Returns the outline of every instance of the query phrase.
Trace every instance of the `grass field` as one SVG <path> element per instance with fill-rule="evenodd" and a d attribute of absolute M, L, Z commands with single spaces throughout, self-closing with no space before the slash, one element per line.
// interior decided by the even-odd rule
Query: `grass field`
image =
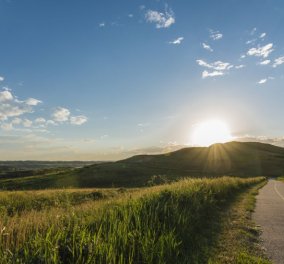
<path fill-rule="evenodd" d="M 215 179 L 185 179 L 171 184 L 137 189 L 83 189 L 32 191 L 4 191 L 0 193 L 0 210 L 1 214 L 0 233 L 0 257 L 2 263 L 136 263 L 207 263 L 213 253 L 213 245 L 216 245 L 222 226 L 220 219 L 222 213 L 232 203 L 239 194 L 251 187 L 263 182 L 264 178 L 257 178 L 245 179 L 226 177 Z"/>
<path fill-rule="evenodd" d="M 284 182 L 284 176 L 279 176 L 281 177 L 277 177 L 277 180 Z"/>

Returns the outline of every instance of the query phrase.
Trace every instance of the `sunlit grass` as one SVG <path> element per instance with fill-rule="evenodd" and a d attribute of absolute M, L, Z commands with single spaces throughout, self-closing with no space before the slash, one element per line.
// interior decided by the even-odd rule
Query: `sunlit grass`
<path fill-rule="evenodd" d="M 85 199 L 94 191 L 90 190 L 79 191 L 72 190 L 25 192 L 3 192 L 0 196 L 0 205 L 4 208 L 11 206 L 16 208 L 12 215 L 6 210 L 2 210 L 0 229 L 0 257 L 3 263 L 65 263 L 205 263 L 209 255 L 209 249 L 213 242 L 216 234 L 216 225 L 220 209 L 224 207 L 235 195 L 246 188 L 263 180 L 262 178 L 246 179 L 224 177 L 216 179 L 208 179 L 182 180 L 176 183 L 131 191 L 123 190 L 106 190 L 101 193 L 106 196 L 99 199 Z M 18 201 L 22 199 L 22 206 L 18 206 Z"/>

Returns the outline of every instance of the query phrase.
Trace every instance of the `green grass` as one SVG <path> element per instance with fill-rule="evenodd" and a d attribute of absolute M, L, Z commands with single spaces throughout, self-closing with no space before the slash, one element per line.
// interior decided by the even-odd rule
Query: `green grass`
<path fill-rule="evenodd" d="M 284 182 L 284 176 L 280 176 L 276 178 L 276 180 Z"/>
<path fill-rule="evenodd" d="M 127 191 L 122 189 L 65 189 L 67 190 L 61 189 L 63 190 L 53 190 L 31 191 L 4 191 L 0 192 L 0 216 L 4 217 L 9 216 L 21 215 L 30 211 L 39 211 L 44 210 L 50 208 L 67 208 L 71 206 L 79 205 L 83 203 L 113 198 L 118 196 Z M 129 191 L 130 194 L 133 190 Z"/>
<path fill-rule="evenodd" d="M 108 263 L 116 264 L 131 263 L 207 263 L 212 253 L 212 249 L 216 243 L 221 227 L 220 221 L 222 213 L 234 200 L 241 193 L 250 187 L 262 182 L 264 178 L 241 179 L 237 178 L 223 177 L 216 179 L 185 179 L 175 183 L 132 191 L 124 190 L 115 190 L 115 198 L 97 199 L 84 201 L 85 198 L 80 199 L 80 204 L 74 196 L 87 197 L 91 190 L 85 192 L 65 190 L 39 192 L 40 200 L 30 195 L 33 202 L 29 202 L 27 197 L 23 204 L 30 204 L 18 212 L 11 215 L 3 209 L 0 227 L 0 255 L 1 263 Z M 0 202 L 5 209 L 10 204 L 16 204 L 17 195 L 24 197 L 29 192 L 3 192 Z M 66 194 L 72 202 L 65 208 L 61 205 L 66 204 Z M 58 196 L 59 205 L 49 204 L 48 200 L 56 201 Z M 109 195 L 113 195 L 113 190 L 105 190 Z M 35 202 L 43 205 L 34 208 Z M 5 200 L 5 196 L 10 195 L 14 197 Z"/>
<path fill-rule="evenodd" d="M 251 187 L 245 192 L 241 193 L 233 203 L 228 210 L 222 213 L 222 229 L 218 237 L 218 242 L 214 248 L 213 253 L 210 259 L 210 263 L 219 264 L 235 263 L 238 264 L 267 264 L 271 263 L 267 258 L 263 249 L 260 245 L 260 231 L 252 220 L 251 215 L 255 209 L 256 195 L 258 194 L 258 190 L 266 184 L 266 180 L 260 183 Z"/>

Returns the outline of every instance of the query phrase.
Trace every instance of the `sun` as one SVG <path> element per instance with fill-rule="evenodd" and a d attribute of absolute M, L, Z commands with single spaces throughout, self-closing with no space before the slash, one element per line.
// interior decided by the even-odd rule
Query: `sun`
<path fill-rule="evenodd" d="M 226 123 L 220 120 L 207 120 L 209 121 L 202 122 L 195 125 L 194 128 L 191 138 L 191 144 L 197 146 L 208 146 L 215 143 L 224 143 L 232 140 L 233 138 L 231 134 L 230 130 Z"/>

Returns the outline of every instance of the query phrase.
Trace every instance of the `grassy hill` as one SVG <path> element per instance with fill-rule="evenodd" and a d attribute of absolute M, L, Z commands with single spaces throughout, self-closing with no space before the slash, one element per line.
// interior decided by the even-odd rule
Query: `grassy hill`
<path fill-rule="evenodd" d="M 166 154 L 160 155 L 139 155 L 119 162 L 121 163 L 132 164 L 142 164 L 147 167 L 156 167 L 167 169 L 175 168 L 188 174 L 193 175 L 214 175 L 227 174 L 242 176 L 269 175 L 281 175 L 284 171 L 284 148 L 279 147 L 268 144 L 253 142 L 231 142 L 223 144 L 215 144 L 208 147 L 202 147 L 186 148 Z"/>
<path fill-rule="evenodd" d="M 209 147 L 197 147 L 185 148 L 177 151 L 159 155 L 140 155 L 119 161 L 92 165 L 81 168 L 68 170 L 62 172 L 19 178 L 0 178 L 0 185 L 6 189 L 36 189 L 51 188 L 74 187 L 84 188 L 89 187 L 139 187 L 162 182 L 175 180 L 184 177 L 200 177 L 204 176 L 211 177 L 226 175 L 230 175 L 246 177 L 262 175 L 267 176 L 278 176 L 284 174 L 284 148 L 274 146 L 267 144 L 252 142 L 231 142 L 223 144 L 215 144 Z"/>
<path fill-rule="evenodd" d="M 127 190 L 115 189 L 89 189 L 22 191 L 4 191 L 0 193 L 0 255 L 1 263 L 94 263 L 103 264 L 107 263 L 122 264 L 147 263 L 151 264 L 180 263 L 264 263 L 259 259 L 256 244 L 257 240 L 249 241 L 250 246 L 243 248 L 237 242 L 249 232 L 253 231 L 239 224 L 238 229 L 242 228 L 238 236 L 231 237 L 225 244 L 230 246 L 231 251 L 216 253 L 215 249 L 225 221 L 223 213 L 234 204 L 239 195 L 264 182 L 264 178 L 257 178 L 243 179 L 235 177 L 221 177 L 217 179 L 188 179 L 169 184 L 145 188 Z M 256 231 L 249 233 L 251 239 L 256 237 Z M 209 261 L 214 256 L 218 257 L 218 262 Z M 219 255 L 224 261 L 220 262 Z M 234 261 L 228 261 L 228 257 Z"/>

